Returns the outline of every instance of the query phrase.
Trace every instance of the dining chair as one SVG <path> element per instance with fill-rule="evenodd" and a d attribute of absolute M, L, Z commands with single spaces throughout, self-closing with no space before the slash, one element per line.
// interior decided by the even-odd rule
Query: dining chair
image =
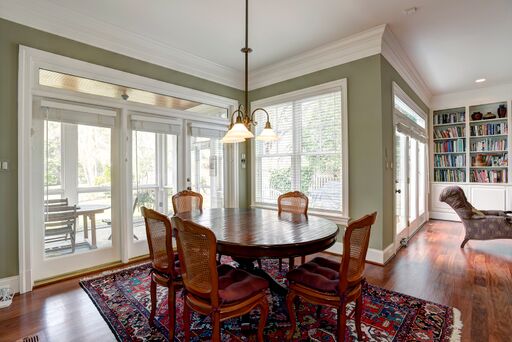
<path fill-rule="evenodd" d="M 150 285 L 151 307 L 149 323 L 153 327 L 155 317 L 157 302 L 157 284 L 168 288 L 169 338 L 170 342 L 174 340 L 175 317 L 175 303 L 176 291 L 182 287 L 182 281 L 180 273 L 180 266 L 178 258 L 174 252 L 172 246 L 172 227 L 168 217 L 144 206 L 140 208 L 145 221 L 147 239 L 150 253 L 151 265 L 151 287 Z"/>
<path fill-rule="evenodd" d="M 186 190 L 179 192 L 172 197 L 172 202 L 174 213 L 174 215 L 195 210 L 202 210 L 203 198 L 201 194 L 190 190 Z"/>
<path fill-rule="evenodd" d="M 303 193 L 299 191 L 294 191 L 283 194 L 278 197 L 278 213 L 279 215 L 284 212 L 294 214 L 298 214 L 307 215 L 309 200 L 307 196 Z M 289 258 L 289 268 L 290 270 L 294 268 L 294 264 L 295 258 Z M 282 271 L 282 259 L 279 259 L 279 270 Z M 301 263 L 303 264 L 305 261 L 305 256 L 301 256 Z"/>
<path fill-rule="evenodd" d="M 269 285 L 267 280 L 226 264 L 218 266 L 216 260 L 216 238 L 213 232 L 209 229 L 190 221 L 174 216 L 172 220 L 176 235 L 183 282 L 185 290 L 183 320 L 185 332 L 185 342 L 190 340 L 190 328 L 191 310 L 201 314 L 211 316 L 213 329 L 212 334 L 212 341 L 217 342 L 221 340 L 220 325 L 222 321 L 249 313 L 253 308 L 260 307 L 260 319 L 257 332 L 258 341 L 263 341 L 263 332 L 269 310 L 266 294 Z"/>
<path fill-rule="evenodd" d="M 63 203 L 67 203 L 67 198 L 66 201 L 62 201 L 58 206 L 53 201 L 53 205 L 47 205 L 44 209 L 44 222 L 45 232 L 44 230 L 45 243 L 64 241 L 68 240 L 68 235 L 71 245 L 71 252 L 74 253 L 76 245 L 76 225 L 77 215 L 76 206 L 72 206 L 62 205 Z"/>
<path fill-rule="evenodd" d="M 294 309 L 294 301 L 298 296 L 306 301 L 314 304 L 332 306 L 337 308 L 337 341 L 345 341 L 346 319 L 346 308 L 349 303 L 355 301 L 355 323 L 358 339 L 362 339 L 361 318 L 363 308 L 362 293 L 365 280 L 363 276 L 371 228 L 375 221 L 377 213 L 375 212 L 350 223 L 345 232 L 343 243 L 343 254 L 340 262 L 318 257 L 288 272 L 287 277 L 289 284 L 289 288 L 287 296 L 287 305 L 290 316 L 291 330 L 288 334 L 288 339 L 292 338 L 297 325 Z"/>

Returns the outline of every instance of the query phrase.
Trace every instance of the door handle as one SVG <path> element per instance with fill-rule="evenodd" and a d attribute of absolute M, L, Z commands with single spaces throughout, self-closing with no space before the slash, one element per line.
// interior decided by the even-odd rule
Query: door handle
<path fill-rule="evenodd" d="M 395 189 L 395 193 L 401 193 L 401 189 L 397 189 L 396 191 Z"/>

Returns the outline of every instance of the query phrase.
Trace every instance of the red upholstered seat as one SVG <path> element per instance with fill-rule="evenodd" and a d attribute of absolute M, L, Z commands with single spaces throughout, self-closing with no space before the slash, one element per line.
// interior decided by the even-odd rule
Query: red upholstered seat
<path fill-rule="evenodd" d="M 308 287 L 321 292 L 336 293 L 338 292 L 339 284 L 339 275 L 340 263 L 320 257 L 317 257 L 306 263 L 301 265 L 297 268 L 292 270 L 287 274 L 287 278 L 290 282 L 294 282 Z"/>
<path fill-rule="evenodd" d="M 240 269 L 234 268 L 225 264 L 217 267 L 219 282 L 218 284 L 219 288 L 219 296 L 223 303 L 232 303 L 245 300 L 267 288 L 268 288 L 268 281 L 260 277 L 251 274 Z"/>

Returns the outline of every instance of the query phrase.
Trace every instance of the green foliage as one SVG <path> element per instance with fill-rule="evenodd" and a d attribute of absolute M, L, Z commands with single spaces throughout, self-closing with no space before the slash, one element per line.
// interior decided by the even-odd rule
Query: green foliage
<path fill-rule="evenodd" d="M 270 180 L 270 187 L 275 190 L 281 193 L 287 192 L 291 190 L 291 171 L 290 167 L 285 169 L 275 169 L 271 171 Z"/>

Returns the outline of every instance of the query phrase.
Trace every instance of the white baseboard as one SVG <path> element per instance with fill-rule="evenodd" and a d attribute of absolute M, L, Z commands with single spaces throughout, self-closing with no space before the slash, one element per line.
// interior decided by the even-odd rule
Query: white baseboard
<path fill-rule="evenodd" d="M 388 260 L 394 256 L 394 244 L 390 244 L 390 245 L 386 247 L 383 251 L 377 249 L 369 248 L 367 254 L 366 261 L 374 263 L 381 265 L 384 265 Z M 334 254 L 341 255 L 343 252 L 343 246 L 342 242 L 336 242 L 335 244 L 325 251 Z"/>
<path fill-rule="evenodd" d="M 19 293 L 19 276 L 11 276 L 13 277 L 1 278 L 0 281 L 0 288 L 5 288 L 7 287 L 13 289 L 15 293 Z"/>
<path fill-rule="evenodd" d="M 431 219 L 446 220 L 451 221 L 455 221 L 460 222 L 460 219 L 457 214 L 454 213 L 442 212 L 431 211 L 429 214 L 429 218 Z"/>

